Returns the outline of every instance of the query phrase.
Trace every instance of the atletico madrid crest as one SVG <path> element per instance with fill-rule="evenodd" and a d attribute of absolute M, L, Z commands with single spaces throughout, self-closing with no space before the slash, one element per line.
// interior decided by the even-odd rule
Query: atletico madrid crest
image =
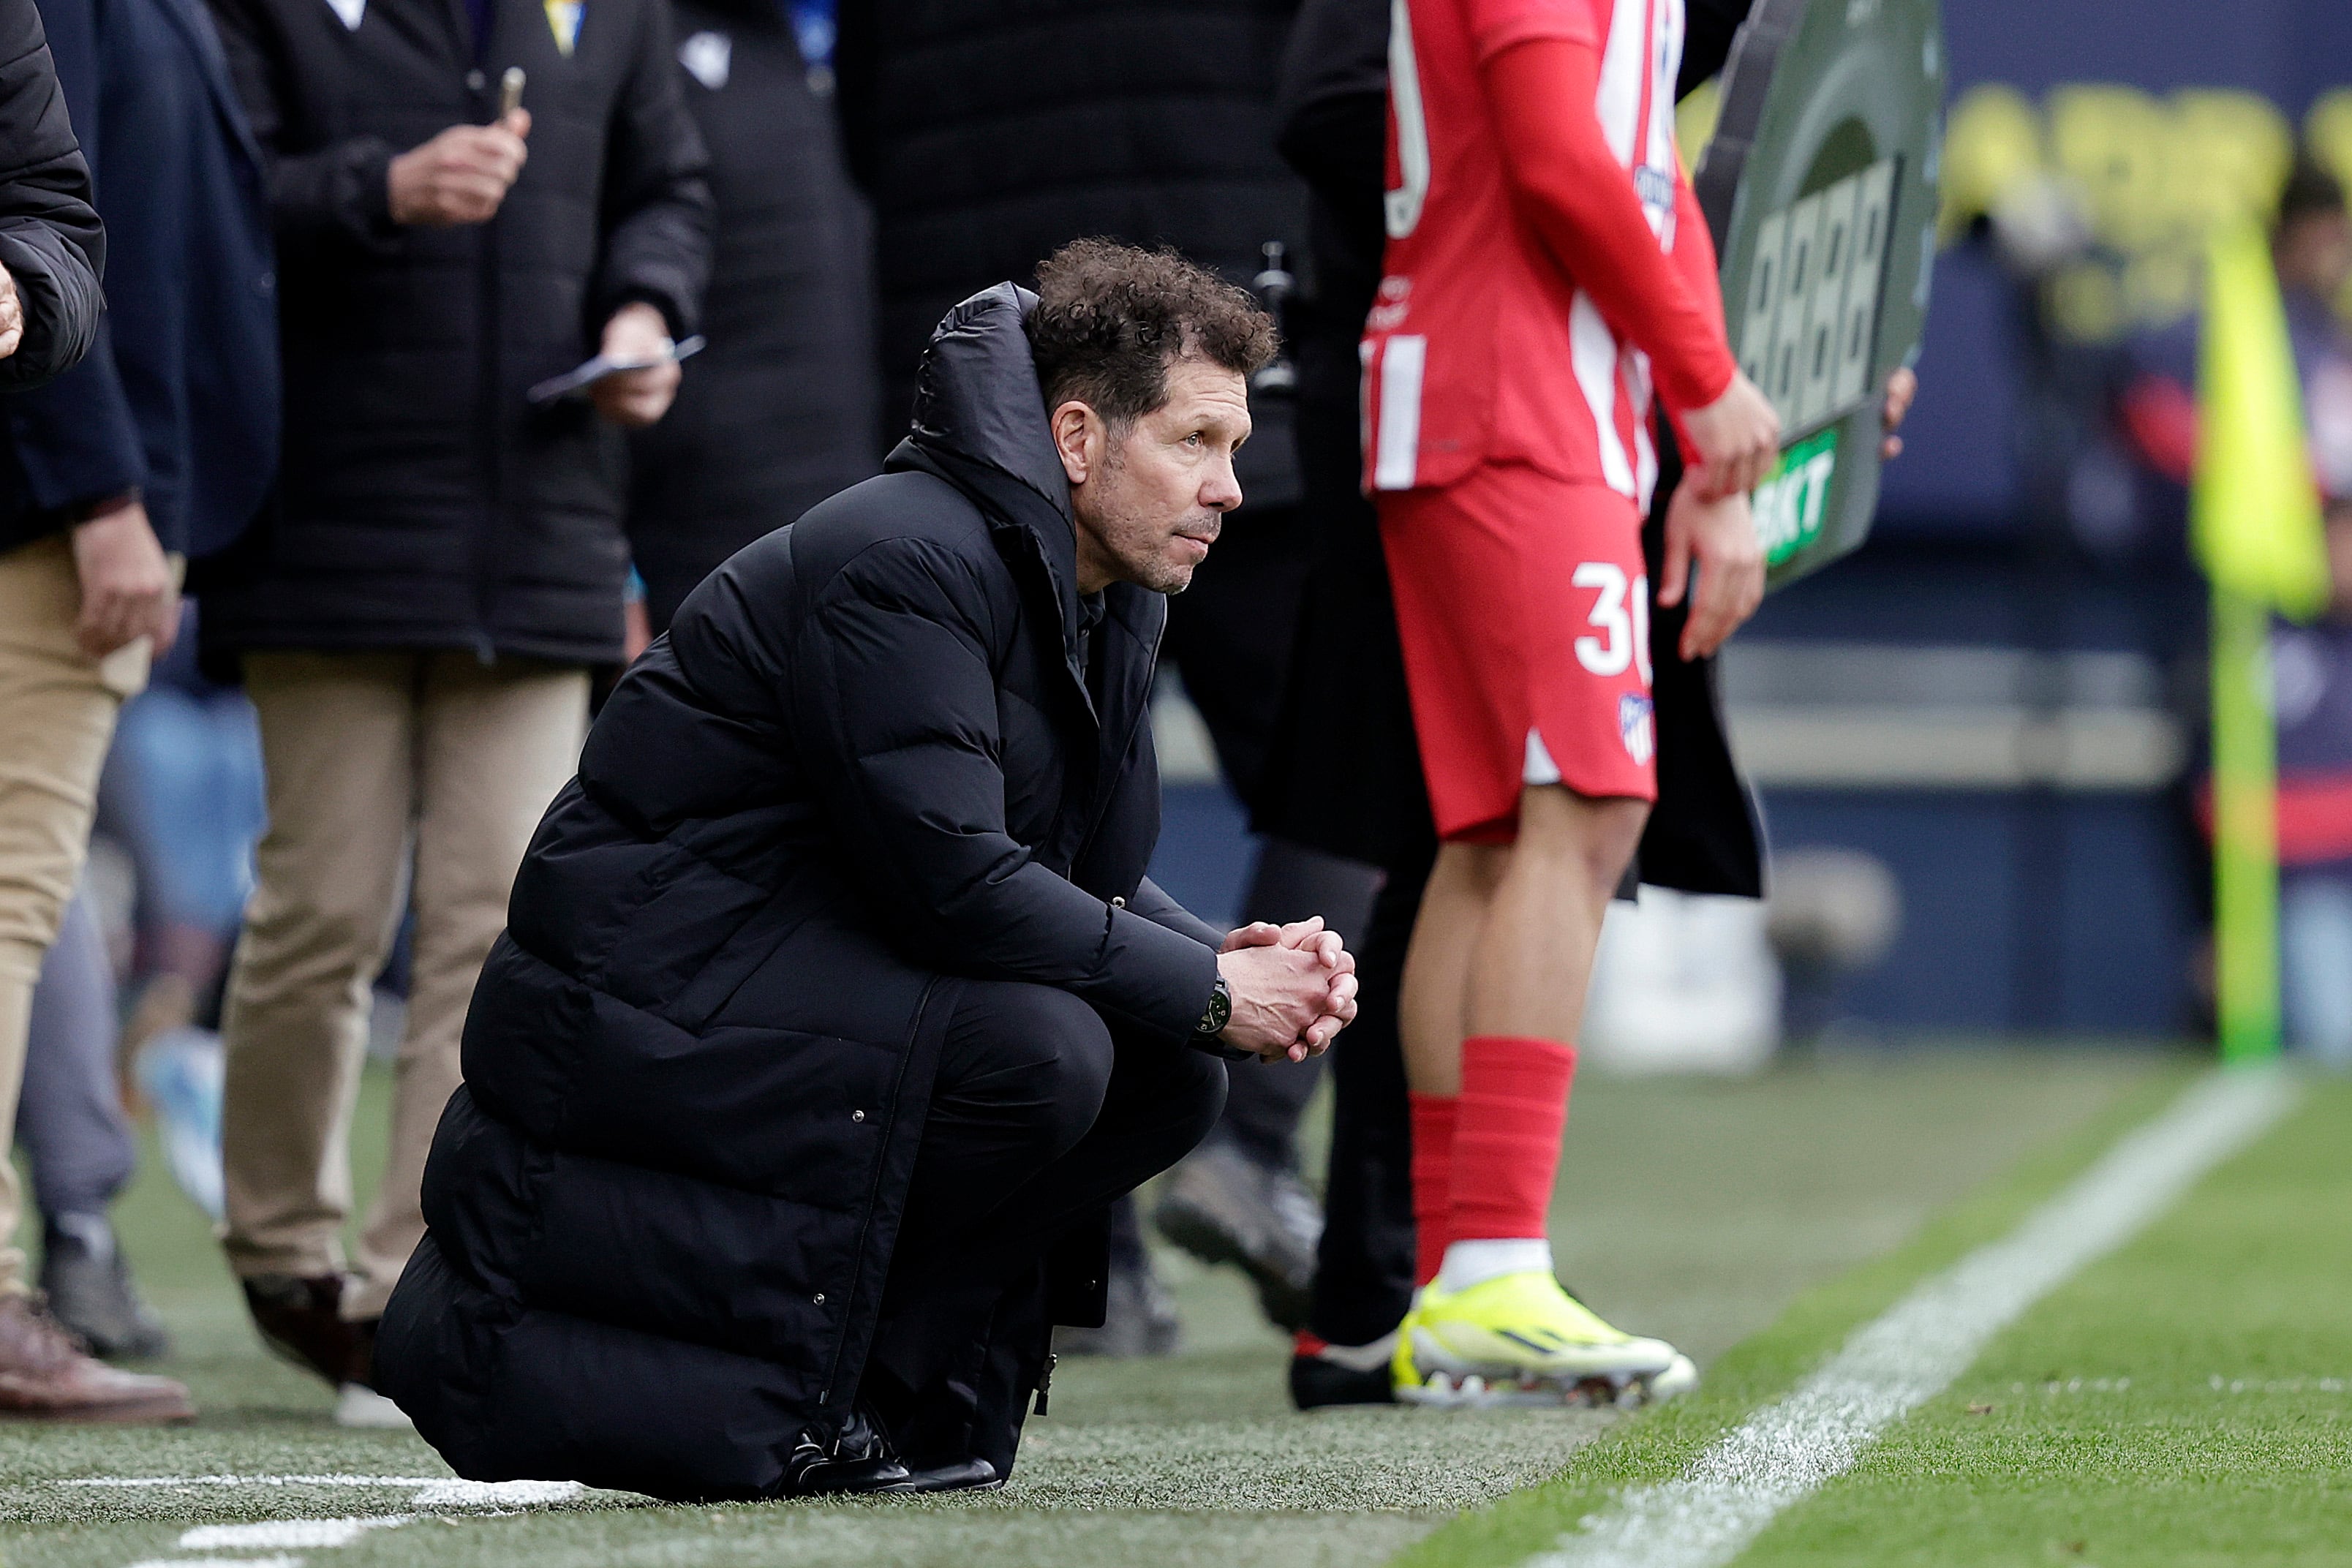
<path fill-rule="evenodd" d="M 1648 695 L 1628 692 L 1619 698 L 1618 717 L 1622 741 L 1629 755 L 1637 765 L 1649 763 L 1654 750 L 1654 703 Z"/>

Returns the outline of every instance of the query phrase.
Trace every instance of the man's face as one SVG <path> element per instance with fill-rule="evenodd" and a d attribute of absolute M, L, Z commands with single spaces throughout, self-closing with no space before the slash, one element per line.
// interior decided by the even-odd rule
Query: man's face
<path fill-rule="evenodd" d="M 1053 431 L 1071 484 L 1081 593 L 1094 593 L 1113 581 L 1126 581 L 1165 595 L 1183 591 L 1219 533 L 1223 514 L 1240 504 L 1242 493 L 1234 473 L 1233 456 L 1252 430 L 1244 376 L 1203 359 L 1187 356 L 1173 363 L 1167 371 L 1168 396 L 1161 405 L 1117 432 L 1086 404 L 1066 403 L 1052 412 Z"/>

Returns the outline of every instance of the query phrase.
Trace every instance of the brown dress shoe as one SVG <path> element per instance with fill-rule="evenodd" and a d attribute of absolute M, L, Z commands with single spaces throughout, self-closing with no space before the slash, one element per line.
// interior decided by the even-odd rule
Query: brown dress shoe
<path fill-rule="evenodd" d="M 336 1274 L 306 1279 L 287 1275 L 257 1275 L 241 1280 L 249 1311 L 266 1345 L 283 1359 L 318 1375 L 337 1389 L 352 1383 L 373 1387 L 373 1359 L 375 1322 L 345 1321 L 339 1309 L 345 1281 Z"/>
<path fill-rule="evenodd" d="M 87 1355 L 72 1336 L 50 1317 L 40 1300 L 24 1295 L 0 1296 L 0 1417 L 82 1422 L 167 1423 L 192 1420 L 196 1414 L 183 1385 L 167 1378 L 125 1372 Z"/>

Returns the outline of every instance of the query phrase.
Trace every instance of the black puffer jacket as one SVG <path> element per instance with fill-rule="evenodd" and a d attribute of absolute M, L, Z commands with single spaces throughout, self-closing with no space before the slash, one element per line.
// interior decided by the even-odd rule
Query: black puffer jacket
<path fill-rule="evenodd" d="M 710 153 L 709 178 L 717 206 L 716 245 L 704 313 L 709 349 L 688 365 L 677 403 L 662 423 L 633 437 L 628 532 L 655 631 L 665 629 L 687 594 L 733 552 L 878 468 L 868 218 L 845 172 L 831 109 L 811 92 L 795 39 L 776 0 L 672 0 L 683 91 Z"/>
<path fill-rule="evenodd" d="M 463 1087 L 443 1119 L 424 1182 L 428 1233 L 390 1303 L 377 1352 L 383 1385 L 463 1477 L 571 1479 L 668 1497 L 757 1496 L 774 1491 L 796 1447 L 836 1431 L 857 1386 L 957 977 L 1015 978 L 1064 987 L 1114 1020 L 1181 1050 L 1214 984 L 1214 934 L 1143 879 L 1160 817 L 1147 705 L 1165 601 L 1114 584 L 1081 681 L 1072 523 L 1020 317 L 1029 297 L 1002 284 L 954 310 L 926 362 L 916 433 L 872 479 L 744 550 L 692 594 L 668 633 L 622 680 L 533 843 L 467 1022 Z"/>
<path fill-rule="evenodd" d="M 682 101 L 664 0 L 593 0 L 566 52 L 541 0 L 488 0 L 492 28 L 478 51 L 455 0 L 369 0 L 362 10 L 311 0 L 213 0 L 235 76 L 263 152 L 278 233 L 286 418 L 279 504 L 206 577 L 202 630 L 210 654 L 253 648 L 454 648 L 579 662 L 618 659 L 625 553 L 621 526 L 621 440 L 580 401 L 534 410 L 525 390 L 592 354 L 612 310 L 632 299 L 658 305 L 677 334 L 694 330 L 708 262 L 709 208 L 701 142 Z M 389 219 L 389 160 L 454 124 L 494 120 L 504 68 L 526 70 L 530 158 L 495 219 L 482 226 L 401 227 Z"/>
<path fill-rule="evenodd" d="M 105 258 L 104 232 L 90 202 L 90 176 L 75 138 L 34 0 L 0 0 L 0 148 L 5 148 L 5 171 L 0 171 L 0 258 L 15 279 L 24 309 L 24 333 L 16 352 L 0 363 L 0 393 L 37 385 L 75 364 L 87 353 L 98 331 L 102 306 L 100 286 Z M 0 530 L 0 549 L 22 542 Z"/>

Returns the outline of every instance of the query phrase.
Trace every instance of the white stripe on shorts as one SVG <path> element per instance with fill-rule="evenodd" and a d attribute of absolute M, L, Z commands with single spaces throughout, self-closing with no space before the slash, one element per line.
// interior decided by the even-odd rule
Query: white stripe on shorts
<path fill-rule="evenodd" d="M 1390 336 L 1381 355 L 1380 411 L 1373 477 L 1375 489 L 1405 490 L 1415 487 L 1426 339 L 1420 335 Z"/>

